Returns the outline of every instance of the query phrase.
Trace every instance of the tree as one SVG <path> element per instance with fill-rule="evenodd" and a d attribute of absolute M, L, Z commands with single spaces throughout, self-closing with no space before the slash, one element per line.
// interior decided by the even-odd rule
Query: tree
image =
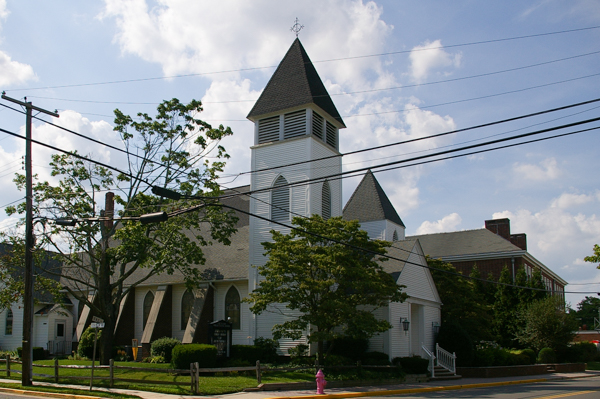
<path fill-rule="evenodd" d="M 273 333 L 275 339 L 287 338 L 298 339 L 310 328 L 307 340 L 318 344 L 318 362 L 323 365 L 324 355 L 324 342 L 332 340 L 341 335 L 357 338 L 368 338 L 377 333 L 387 331 L 391 326 L 388 321 L 376 319 L 374 311 L 393 302 L 405 301 L 406 296 L 402 289 L 384 269 L 382 263 L 386 259 L 376 254 L 384 254 L 389 243 L 377 240 L 370 240 L 366 232 L 361 230 L 357 221 L 345 221 L 340 217 L 333 217 L 325 220 L 316 214 L 308 218 L 294 217 L 293 224 L 298 227 L 288 234 L 272 231 L 273 242 L 263 243 L 268 260 L 264 266 L 259 266 L 258 271 L 263 280 L 246 301 L 254 304 L 249 308 L 253 313 L 274 312 L 287 313 L 291 310 L 299 312 L 299 317 L 274 326 Z"/>
<path fill-rule="evenodd" d="M 598 263 L 598 264 L 597 268 L 600 269 L 600 246 L 596 243 L 593 248 L 594 255 L 584 257 L 584 261 L 592 263 Z"/>
<path fill-rule="evenodd" d="M 577 309 L 574 313 L 574 315 L 579 322 L 579 326 L 587 325 L 590 330 L 594 327 L 594 319 L 599 317 L 600 305 L 600 298 L 586 296 L 582 301 L 577 304 Z"/>
<path fill-rule="evenodd" d="M 75 227 L 66 227 L 47 222 L 37 233 L 37 247 L 53 249 L 62 263 L 63 288 L 76 298 L 89 306 L 94 314 L 104 319 L 105 327 L 101 340 L 100 357 L 101 364 L 108 364 L 112 351 L 114 332 L 121 300 L 138 285 L 156 274 L 180 272 L 190 286 L 202 280 L 201 272 L 194 266 L 205 263 L 202 247 L 214 240 L 228 245 L 230 236 L 235 230 L 235 217 L 215 207 L 208 207 L 199 212 L 182 212 L 162 223 L 140 224 L 139 215 L 155 212 L 170 212 L 201 204 L 199 200 L 170 200 L 151 194 L 151 187 L 174 189 L 185 195 L 200 195 L 210 198 L 220 194 L 216 176 L 223 170 L 224 162 L 229 156 L 219 142 L 224 137 L 232 134 L 231 130 L 222 126 L 215 128 L 196 117 L 202 110 L 201 102 L 194 100 L 186 105 L 174 99 L 159 104 L 155 119 L 144 113 L 139 113 L 137 120 L 115 109 L 114 130 L 119 133 L 124 147 L 127 151 L 126 171 L 115 176 L 109 169 L 74 155 L 54 155 L 50 164 L 53 175 L 59 183 L 39 182 L 34 183 L 34 215 L 41 220 L 67 218 L 81 220 Z M 98 197 L 101 191 L 115 191 L 116 211 L 122 219 L 112 222 L 111 208 L 99 211 Z M 9 215 L 25 212 L 25 203 L 6 208 Z M 19 189 L 24 189 L 25 177 L 18 174 L 15 181 Z M 96 293 L 93 300 L 88 300 L 88 293 Z"/>
<path fill-rule="evenodd" d="M 531 303 L 518 314 L 522 327 L 516 333 L 517 340 L 522 344 L 538 351 L 546 347 L 550 347 L 558 353 L 563 352 L 567 345 L 572 339 L 577 326 L 576 322 L 573 317 L 565 312 L 563 298 L 556 296 L 548 296 L 547 298 L 535 301 Z"/>
<path fill-rule="evenodd" d="M 484 297 L 479 291 L 479 286 L 474 280 L 463 277 L 452 264 L 445 262 L 440 259 L 433 259 L 428 257 L 427 262 L 443 305 L 441 316 L 442 325 L 460 325 L 473 341 L 487 340 L 491 339 L 490 330 L 491 321 L 490 312 L 490 306 L 486 304 Z M 478 276 L 477 270 L 474 275 Z"/>
<path fill-rule="evenodd" d="M 510 272 L 507 266 L 504 266 L 498 281 L 499 283 L 496 290 L 495 301 L 493 304 L 494 321 L 493 330 L 501 345 L 505 347 L 513 347 L 515 343 L 514 337 L 517 322 L 516 318 L 519 305 L 518 290 L 514 287 Z"/>

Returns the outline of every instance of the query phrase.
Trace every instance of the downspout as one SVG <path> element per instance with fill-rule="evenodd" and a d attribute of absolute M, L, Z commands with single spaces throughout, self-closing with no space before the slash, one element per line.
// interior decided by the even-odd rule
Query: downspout
<path fill-rule="evenodd" d="M 513 285 L 515 282 L 515 261 L 514 257 L 511 257 L 512 269 L 512 277 Z"/>

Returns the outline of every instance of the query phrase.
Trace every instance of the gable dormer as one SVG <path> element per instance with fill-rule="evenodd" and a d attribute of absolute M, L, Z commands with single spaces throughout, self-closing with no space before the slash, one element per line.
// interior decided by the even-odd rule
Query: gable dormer
<path fill-rule="evenodd" d="M 247 117 L 255 123 L 255 145 L 270 143 L 306 136 L 310 136 L 321 141 L 337 151 L 339 150 L 339 129 L 346 127 L 318 74 L 300 41 L 296 39 L 281 62 L 257 101 Z"/>

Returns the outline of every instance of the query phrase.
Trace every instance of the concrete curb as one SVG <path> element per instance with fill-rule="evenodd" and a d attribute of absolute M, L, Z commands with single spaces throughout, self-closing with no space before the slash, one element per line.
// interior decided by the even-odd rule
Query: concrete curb
<path fill-rule="evenodd" d="M 443 391 L 477 388 L 513 385 L 546 382 L 556 380 L 562 380 L 582 378 L 598 377 L 598 374 L 592 375 L 568 377 L 546 378 L 523 380 L 508 381 L 484 383 L 460 385 L 453 385 L 433 387 L 415 388 L 362 392 L 353 392 L 337 393 L 321 395 L 310 395 L 288 396 L 276 397 L 271 397 L 266 399 L 321 399 L 352 398 L 406 394 L 425 393 Z"/>
<path fill-rule="evenodd" d="M 8 388 L 0 387 L 0 392 L 32 396 L 49 397 L 55 398 L 70 399 L 100 399 L 102 396 L 94 396 L 82 395 L 68 394 L 49 392 L 31 390 L 21 389 Z"/>

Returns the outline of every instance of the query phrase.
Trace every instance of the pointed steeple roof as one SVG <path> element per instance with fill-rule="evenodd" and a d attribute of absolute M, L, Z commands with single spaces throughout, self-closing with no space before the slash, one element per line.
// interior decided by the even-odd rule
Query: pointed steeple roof
<path fill-rule="evenodd" d="M 341 127 L 345 127 L 344 123 L 328 93 L 315 68 L 298 38 L 296 38 L 247 117 L 252 120 L 259 116 L 311 103 L 315 104 L 325 111 L 339 123 Z"/>
<path fill-rule="evenodd" d="M 405 228 L 405 226 L 399 216 L 386 194 L 370 170 L 369 169 L 343 209 L 343 218 L 346 220 L 357 220 L 361 222 L 384 220 L 388 220 Z"/>

